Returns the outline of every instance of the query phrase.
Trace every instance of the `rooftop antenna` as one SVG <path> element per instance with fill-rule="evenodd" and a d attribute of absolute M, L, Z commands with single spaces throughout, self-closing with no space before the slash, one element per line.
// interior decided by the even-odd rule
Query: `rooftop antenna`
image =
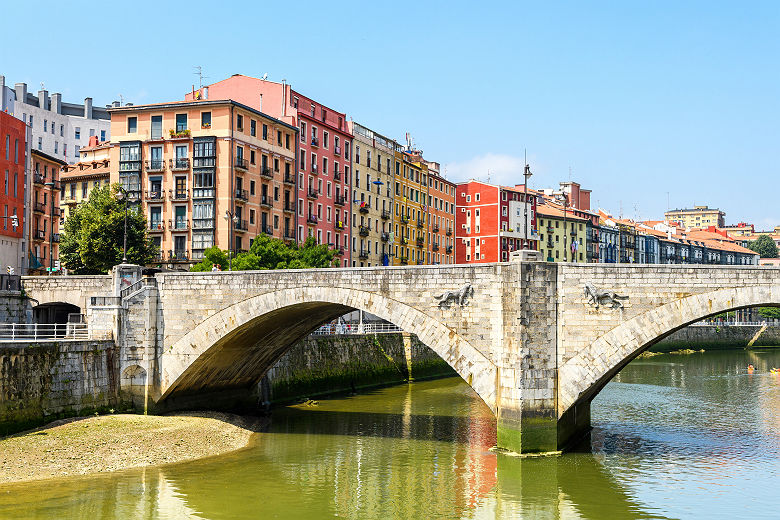
<path fill-rule="evenodd" d="M 209 77 L 203 74 L 202 67 L 200 66 L 196 66 L 194 67 L 196 71 L 194 74 L 199 76 L 199 88 L 203 88 L 203 79 L 204 79 Z"/>
<path fill-rule="evenodd" d="M 262 79 L 263 81 L 267 80 L 268 74 L 269 73 L 264 73 L 263 77 L 262 75 Z"/>
<path fill-rule="evenodd" d="M 120 102 L 120 106 L 124 106 L 123 96 L 121 93 L 117 96 L 119 96 Z"/>
<path fill-rule="evenodd" d="M 487 182 L 489 185 L 490 181 L 490 169 L 488 169 L 487 172 Z"/>
<path fill-rule="evenodd" d="M 41 90 L 45 90 L 45 87 L 44 82 L 41 82 L 40 84 Z"/>
<path fill-rule="evenodd" d="M 572 173 L 572 169 L 570 165 L 569 168 L 569 179 L 568 179 L 571 183 Z"/>
<path fill-rule="evenodd" d="M 623 200 L 619 201 L 620 219 L 623 219 L 623 210 L 622 201 Z"/>
<path fill-rule="evenodd" d="M 670 211 L 670 202 L 669 196 L 670 198 L 670 192 L 668 191 L 666 192 L 667 196 L 667 212 Z"/>

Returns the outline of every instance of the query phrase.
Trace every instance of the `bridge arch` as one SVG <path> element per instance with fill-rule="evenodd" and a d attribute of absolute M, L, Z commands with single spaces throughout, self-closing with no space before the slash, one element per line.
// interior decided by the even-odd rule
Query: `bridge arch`
<path fill-rule="evenodd" d="M 324 323 L 353 310 L 363 310 L 395 324 L 407 332 L 414 334 L 452 367 L 475 391 L 492 410 L 496 413 L 495 379 L 497 371 L 495 365 L 465 339 L 438 319 L 400 301 L 378 293 L 343 287 L 309 287 L 276 290 L 253 296 L 233 304 L 210 316 L 172 344 L 164 346 L 160 367 L 159 403 L 172 397 L 223 388 L 251 387 L 295 343 Z"/>
<path fill-rule="evenodd" d="M 558 416 L 560 417 L 580 403 L 589 403 L 619 371 L 640 354 L 659 341 L 676 331 L 702 319 L 736 309 L 760 306 L 780 306 L 780 285 L 769 285 L 726 288 L 689 296 L 655 308 L 621 323 L 597 339 L 587 348 L 582 350 L 562 365 L 559 370 L 561 385 L 558 398 Z"/>

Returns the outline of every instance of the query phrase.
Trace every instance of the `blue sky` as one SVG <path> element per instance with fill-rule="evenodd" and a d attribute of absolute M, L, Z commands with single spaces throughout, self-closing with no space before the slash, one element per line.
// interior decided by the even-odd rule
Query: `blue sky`
<path fill-rule="evenodd" d="M 61 91 L 66 101 L 92 96 L 98 104 L 106 104 L 122 95 L 127 102 L 144 103 L 179 99 L 197 81 L 193 67 L 200 64 L 211 83 L 237 72 L 291 82 L 294 87 L 378 131 L 401 140 L 408 130 L 428 158 L 443 163 L 451 180 L 478 178 L 508 184 L 520 182 L 525 148 L 534 173 L 531 187 L 551 187 L 570 177 L 593 191 L 593 204 L 628 217 L 660 218 L 669 201 L 673 208 L 705 203 L 726 210 L 727 222 L 750 221 L 763 228 L 780 224 L 780 209 L 776 203 L 780 68 L 780 3 L 776 2 L 431 2 L 190 2 L 174 4 L 137 1 L 116 9 L 98 3 L 36 4 L 36 19 L 22 2 L 10 2 L 1 11 L 7 20 L 0 35 L 0 72 L 10 84 L 24 80 L 35 91 L 43 80 L 50 91 Z"/>

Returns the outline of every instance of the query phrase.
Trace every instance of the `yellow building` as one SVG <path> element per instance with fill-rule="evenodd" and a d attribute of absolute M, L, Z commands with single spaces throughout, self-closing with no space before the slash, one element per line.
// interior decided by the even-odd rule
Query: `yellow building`
<path fill-rule="evenodd" d="M 60 207 L 63 221 L 67 219 L 75 206 L 87 199 L 92 190 L 101 186 L 107 186 L 110 182 L 110 161 L 109 157 L 111 147 L 109 142 L 99 143 L 95 142 L 79 150 L 79 163 L 63 167 L 60 177 L 61 188 Z"/>
<path fill-rule="evenodd" d="M 396 148 L 395 156 L 394 189 L 393 193 L 395 201 L 393 215 L 393 241 L 392 245 L 393 259 L 392 265 L 422 264 L 426 263 L 427 244 L 426 239 L 426 212 L 424 208 L 427 202 L 428 190 L 427 186 L 428 166 L 421 158 L 419 153 L 404 151 Z"/>
<path fill-rule="evenodd" d="M 715 208 L 710 208 L 707 206 L 694 206 L 694 209 L 676 209 L 665 212 L 665 220 L 670 221 L 677 222 L 690 229 L 695 228 L 705 228 L 709 226 L 716 226 L 722 229 L 725 225 L 725 213 Z"/>
<path fill-rule="evenodd" d="M 576 216 L 571 210 L 564 211 L 564 207 L 545 199 L 543 204 L 537 204 L 537 223 L 539 235 L 539 249 L 543 260 L 551 262 L 586 262 L 586 251 L 587 219 Z"/>

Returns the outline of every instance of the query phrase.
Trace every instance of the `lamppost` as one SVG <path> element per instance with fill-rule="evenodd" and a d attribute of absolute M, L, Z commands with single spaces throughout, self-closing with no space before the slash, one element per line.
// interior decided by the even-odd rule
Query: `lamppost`
<path fill-rule="evenodd" d="M 227 210 L 224 218 L 228 221 L 229 227 L 229 256 L 229 271 L 232 271 L 232 267 L 233 237 L 234 233 L 233 229 L 236 223 L 237 224 L 239 220 L 238 216 L 229 210 Z"/>
<path fill-rule="evenodd" d="M 128 195 L 126 190 L 122 187 L 118 186 L 116 191 L 114 195 L 116 200 L 120 201 L 124 200 L 125 204 L 124 226 L 123 247 L 123 256 L 122 263 L 125 264 L 127 263 L 127 229 L 128 207 Z"/>
<path fill-rule="evenodd" d="M 50 189 L 50 210 L 49 249 L 50 263 L 49 270 L 49 274 L 53 273 L 54 269 L 53 259 L 54 257 L 53 246 L 54 224 L 54 208 L 55 182 L 53 178 L 55 172 L 52 172 L 52 180 L 43 184 Z"/>
<path fill-rule="evenodd" d="M 528 198 L 527 194 L 528 182 L 529 179 L 532 175 L 529 164 L 526 162 L 523 175 L 524 177 L 524 230 L 525 248 L 528 249 L 528 236 L 529 238 L 528 229 Z"/>

